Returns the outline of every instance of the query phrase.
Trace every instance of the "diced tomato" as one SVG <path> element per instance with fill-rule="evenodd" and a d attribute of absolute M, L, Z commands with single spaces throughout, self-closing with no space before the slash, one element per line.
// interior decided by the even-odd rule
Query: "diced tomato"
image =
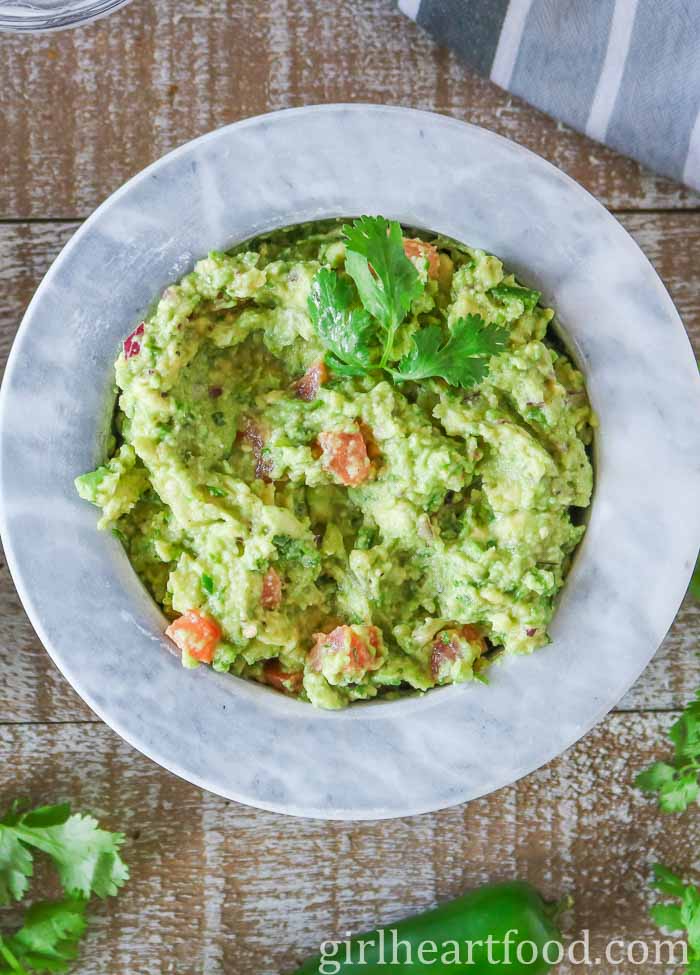
<path fill-rule="evenodd" d="M 145 330 L 145 322 L 141 322 L 137 327 L 126 339 L 123 344 L 125 359 L 128 359 L 139 354 L 141 350 L 141 344 L 138 338 L 143 335 Z"/>
<path fill-rule="evenodd" d="M 316 398 L 319 388 L 328 381 L 328 371 L 325 364 L 322 360 L 309 367 L 302 378 L 295 384 L 295 388 L 297 397 L 308 402 L 312 401 Z"/>
<path fill-rule="evenodd" d="M 263 668 L 263 675 L 265 682 L 276 689 L 287 693 L 298 694 L 302 688 L 303 680 L 303 671 L 288 672 L 283 670 L 280 663 L 277 659 L 265 661 Z"/>
<path fill-rule="evenodd" d="M 435 246 L 419 239 L 411 238 L 404 238 L 403 242 L 404 252 L 409 259 L 420 257 L 428 259 L 428 271 L 429 277 L 436 279 L 439 275 L 440 267 L 440 261 L 439 254 Z"/>
<path fill-rule="evenodd" d="M 323 432 L 318 435 L 318 440 L 323 452 L 323 467 L 333 474 L 344 484 L 348 486 L 355 486 L 366 480 L 372 472 L 372 468 L 368 455 L 365 441 L 361 433 Z"/>
<path fill-rule="evenodd" d="M 282 581 L 275 568 L 271 566 L 268 569 L 263 578 L 261 601 L 263 608 L 267 610 L 276 610 L 282 601 Z"/>
<path fill-rule="evenodd" d="M 372 652 L 381 649 L 381 634 L 376 626 L 368 626 L 363 628 L 367 633 L 366 641 L 352 626 L 342 625 L 337 627 L 329 633 L 314 633 L 316 642 L 309 652 L 308 661 L 311 669 L 321 672 L 323 659 L 328 654 L 347 654 L 347 662 L 345 671 L 348 675 L 360 678 L 368 671 L 378 669 L 382 662 L 381 654 Z"/>
<path fill-rule="evenodd" d="M 271 476 L 273 468 L 273 464 L 270 456 L 265 456 L 264 451 L 265 444 L 262 432 L 256 423 L 251 419 L 247 419 L 237 436 L 237 440 L 247 442 L 250 446 L 256 461 L 255 473 L 256 477 L 268 483 L 272 480 Z"/>
<path fill-rule="evenodd" d="M 195 610 L 189 610 L 166 628 L 166 634 L 179 648 L 198 660 L 208 663 L 212 662 L 216 648 L 222 636 L 222 630 L 214 620 L 201 614 Z"/>
<path fill-rule="evenodd" d="M 482 653 L 486 647 L 484 638 L 478 628 L 470 624 L 466 624 L 457 629 L 445 630 L 437 636 L 433 644 L 430 663 L 431 672 L 434 679 L 439 679 L 444 663 L 452 663 L 462 657 L 464 652 L 464 643 L 473 644 L 478 644 Z"/>

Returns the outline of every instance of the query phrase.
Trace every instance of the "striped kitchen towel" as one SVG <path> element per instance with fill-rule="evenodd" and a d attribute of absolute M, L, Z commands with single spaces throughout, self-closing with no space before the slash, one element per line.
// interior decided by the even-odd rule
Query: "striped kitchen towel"
<path fill-rule="evenodd" d="M 453 48 L 469 65 L 498 84 L 573 127 L 664 174 L 700 190 L 700 0 L 399 0 L 399 6 L 437 39 Z"/>

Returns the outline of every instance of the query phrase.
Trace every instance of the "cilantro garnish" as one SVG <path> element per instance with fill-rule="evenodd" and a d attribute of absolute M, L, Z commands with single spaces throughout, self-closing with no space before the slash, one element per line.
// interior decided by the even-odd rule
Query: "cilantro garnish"
<path fill-rule="evenodd" d="M 362 307 L 358 307 L 353 287 L 347 279 L 327 268 L 322 268 L 314 279 L 308 301 L 309 313 L 318 335 L 327 349 L 326 362 L 335 373 L 348 376 L 362 376 L 374 369 L 384 369 L 397 382 L 439 377 L 456 386 L 470 387 L 487 376 L 490 357 L 506 348 L 507 331 L 474 315 L 458 320 L 446 334 L 437 324 L 418 329 L 413 338 L 413 347 L 395 367 L 389 365 L 397 330 L 408 314 L 414 300 L 422 294 L 425 284 L 404 251 L 402 231 L 398 222 L 379 217 L 363 217 L 342 228 L 346 239 L 345 269 L 355 285 Z M 528 295 L 540 295 L 514 286 L 510 289 Z"/>
<path fill-rule="evenodd" d="M 657 925 L 670 931 L 686 931 L 688 947 L 688 966 L 685 970 L 686 975 L 700 975 L 700 892 L 695 885 L 685 884 L 681 878 L 661 864 L 654 864 L 654 879 L 650 886 L 675 899 L 681 903 L 660 903 L 653 906 L 650 912 L 652 918 Z"/>
<path fill-rule="evenodd" d="M 398 221 L 388 221 L 384 218 L 363 216 L 350 225 L 342 227 L 346 238 L 346 270 L 355 282 L 364 308 L 376 319 L 383 333 L 383 346 L 380 365 L 385 366 L 391 354 L 396 331 L 410 309 L 413 300 L 422 294 L 424 287 L 417 270 L 404 252 L 402 231 Z"/>
<path fill-rule="evenodd" d="M 438 325 L 432 325 L 420 330 L 415 334 L 413 348 L 400 362 L 397 369 L 392 371 L 392 375 L 399 381 L 423 379 L 436 376 L 444 379 L 452 385 L 467 388 L 483 380 L 488 372 L 490 357 L 504 351 L 508 336 L 507 330 L 493 324 L 486 324 L 480 316 L 471 314 L 464 318 L 457 320 L 452 327 L 448 340 L 443 345 L 443 331 Z"/>
<path fill-rule="evenodd" d="M 40 902 L 27 909 L 22 927 L 13 934 L 0 936 L 0 975 L 26 975 L 30 972 L 66 972 L 76 956 L 78 942 L 85 930 L 85 908 L 91 893 L 101 897 L 115 895 L 128 878 L 128 869 L 118 853 L 124 836 L 101 829 L 97 821 L 88 815 L 72 814 L 69 804 L 46 806 L 23 812 L 20 803 L 15 803 L 0 821 L 0 904 L 7 904 L 24 896 L 33 873 L 34 852 L 38 850 L 47 854 L 53 862 L 67 898 L 56 902 Z"/>
<path fill-rule="evenodd" d="M 694 700 L 689 704 L 669 731 L 669 736 L 675 747 L 673 758 L 666 762 L 656 762 L 636 777 L 635 782 L 636 787 L 649 794 L 657 794 L 659 808 L 665 812 L 682 812 L 700 797 L 700 688 Z"/>
<path fill-rule="evenodd" d="M 321 340 L 328 349 L 327 363 L 332 370 L 341 375 L 364 375 L 371 367 L 371 354 L 370 349 L 374 328 L 369 313 L 364 309 L 352 309 L 353 293 L 350 283 L 328 268 L 322 268 L 313 280 L 308 302 L 311 319 Z"/>

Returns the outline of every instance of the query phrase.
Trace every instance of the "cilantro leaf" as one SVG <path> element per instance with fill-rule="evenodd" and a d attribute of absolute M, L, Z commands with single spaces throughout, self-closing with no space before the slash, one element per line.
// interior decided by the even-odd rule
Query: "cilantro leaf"
<path fill-rule="evenodd" d="M 379 217 L 362 216 L 351 225 L 342 226 L 346 241 L 346 270 L 356 284 L 363 306 L 377 321 L 383 333 L 383 348 L 380 364 L 383 368 L 391 355 L 395 335 L 399 326 L 409 312 L 412 302 L 421 295 L 425 287 L 417 270 L 404 252 L 402 231 L 398 222 Z"/>
<path fill-rule="evenodd" d="M 78 898 L 54 902 L 40 902 L 29 908 L 25 914 L 23 926 L 13 935 L 0 938 L 0 957 L 11 967 L 0 969 L 0 975 L 17 975 L 28 970 L 35 973 L 54 972 L 67 972 L 76 958 L 78 944 L 86 928 L 85 913 L 86 901 Z"/>
<path fill-rule="evenodd" d="M 663 864 L 657 863 L 652 866 L 654 878 L 651 884 L 653 888 L 674 897 L 682 897 L 684 892 L 685 886 L 681 877 L 673 872 Z"/>
<path fill-rule="evenodd" d="M 56 806 L 47 806 L 22 814 L 15 805 L 0 822 L 0 903 L 7 903 L 11 898 L 19 899 L 26 891 L 27 879 L 32 873 L 32 848 L 41 850 L 53 859 L 66 894 L 87 897 L 94 893 L 101 897 L 116 894 L 118 889 L 128 878 L 128 869 L 119 855 L 119 848 L 124 838 L 122 834 L 102 830 L 95 819 L 89 816 L 70 813 L 70 806 L 64 804 Z"/>
<path fill-rule="evenodd" d="M 683 929 L 683 924 L 681 918 L 681 907 L 678 905 L 664 903 L 655 905 L 650 909 L 650 914 L 655 923 L 660 927 L 672 931 L 678 931 Z"/>
<path fill-rule="evenodd" d="M 500 284 L 491 288 L 488 293 L 501 300 L 516 299 L 522 301 L 525 311 L 532 311 L 537 304 L 541 296 L 540 292 L 515 285 Z"/>
<path fill-rule="evenodd" d="M 493 324 L 486 324 L 480 316 L 471 314 L 453 323 L 449 339 L 443 344 L 443 333 L 439 326 L 433 325 L 419 330 L 414 336 L 414 347 L 400 362 L 397 369 L 391 372 L 398 381 L 421 379 L 438 376 L 453 385 L 468 388 L 483 380 L 488 373 L 490 356 L 498 354 L 505 348 L 508 335 L 506 330 Z"/>
<path fill-rule="evenodd" d="M 646 793 L 656 793 L 658 797 L 658 806 L 665 812 L 682 812 L 700 798 L 700 688 L 696 693 L 695 699 L 688 705 L 669 731 L 669 737 L 674 745 L 674 754 L 671 761 L 655 763 L 635 778 L 635 785 Z"/>
<path fill-rule="evenodd" d="M 700 754 L 700 691 L 697 691 L 695 699 L 685 709 L 681 716 L 674 724 L 669 731 L 669 735 L 675 746 L 676 755 L 678 759 L 696 759 Z"/>
<path fill-rule="evenodd" d="M 342 375 L 364 375 L 371 367 L 370 347 L 374 326 L 366 309 L 352 309 L 353 293 L 350 284 L 333 271 L 325 267 L 320 269 L 313 280 L 308 300 L 310 317 L 320 339 L 330 352 L 325 361 L 333 371 Z"/>
<path fill-rule="evenodd" d="M 635 786 L 642 791 L 647 793 L 651 793 L 659 791 L 661 787 L 674 780 L 675 776 L 675 770 L 673 766 L 663 762 L 657 762 L 652 764 L 649 768 L 637 775 L 634 781 Z"/>
<path fill-rule="evenodd" d="M 700 953 L 700 893 L 695 885 L 689 885 L 685 887 L 681 908 L 681 922 L 687 933 L 688 943 L 695 953 Z"/>
<path fill-rule="evenodd" d="M 677 777 L 672 781 L 663 785 L 659 791 L 659 806 L 662 811 L 670 813 L 685 811 L 689 805 L 695 802 L 700 794 L 700 786 L 697 781 L 695 774 L 691 772 Z"/>
<path fill-rule="evenodd" d="M 667 903 L 654 905 L 650 912 L 652 919 L 660 926 L 672 931 L 684 930 L 686 934 L 690 966 L 686 969 L 686 973 L 700 969 L 700 892 L 694 884 L 685 884 L 682 879 L 662 865 L 657 864 L 653 867 L 655 878 L 651 886 L 676 899 L 680 904 Z"/>
<path fill-rule="evenodd" d="M 0 828 L 0 904 L 7 904 L 14 900 L 20 900 L 27 891 L 29 880 L 33 872 L 33 866 L 32 855 L 18 839 L 8 831 Z"/>

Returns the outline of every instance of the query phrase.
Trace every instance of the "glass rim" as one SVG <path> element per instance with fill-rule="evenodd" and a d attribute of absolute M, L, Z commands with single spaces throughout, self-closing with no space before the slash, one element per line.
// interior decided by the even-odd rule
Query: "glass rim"
<path fill-rule="evenodd" d="M 56 31 L 84 25 L 109 14 L 126 5 L 131 0 L 96 0 L 77 9 L 42 13 L 40 12 L 24 15 L 20 13 L 14 14 L 8 14 L 3 11 L 8 6 L 0 0 L 0 32 L 19 33 L 31 33 Z M 16 8 L 16 2 L 8 5 Z"/>

